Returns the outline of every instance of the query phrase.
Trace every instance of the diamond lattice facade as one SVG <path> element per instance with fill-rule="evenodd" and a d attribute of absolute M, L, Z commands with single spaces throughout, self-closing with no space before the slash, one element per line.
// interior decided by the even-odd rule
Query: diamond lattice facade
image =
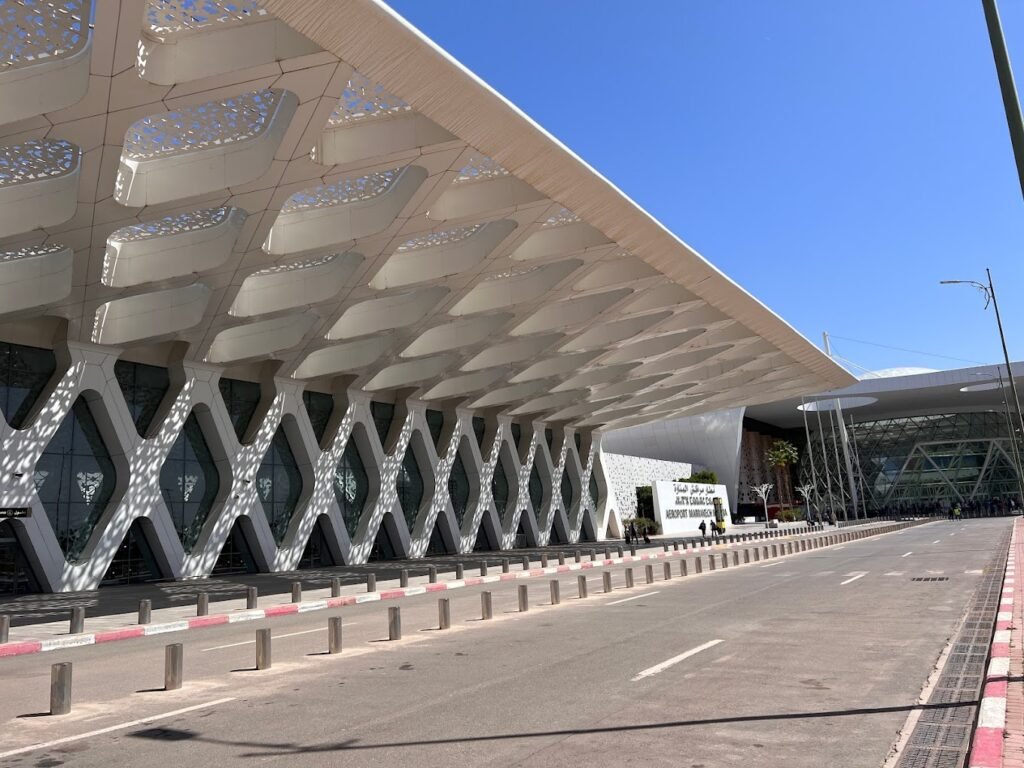
<path fill-rule="evenodd" d="M 0 6 L 0 380 L 0 570 L 13 574 L 6 583 L 60 592 L 138 577 L 188 578 L 243 569 L 275 571 L 322 563 L 359 563 L 374 555 L 415 556 L 601 537 L 616 514 L 599 461 L 603 430 L 845 384 L 848 374 L 485 85 L 372 0 L 131 0 L 115 3 L 10 0 Z"/>

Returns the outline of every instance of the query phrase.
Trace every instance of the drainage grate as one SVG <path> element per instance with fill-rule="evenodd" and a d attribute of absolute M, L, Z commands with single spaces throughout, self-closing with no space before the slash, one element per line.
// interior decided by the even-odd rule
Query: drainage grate
<path fill-rule="evenodd" d="M 1001 595 L 1003 568 L 1009 548 L 1010 532 L 1006 531 L 994 549 L 995 553 L 980 579 L 942 672 L 897 763 L 897 768 L 961 768 L 968 754 L 995 618 Z M 949 581 L 948 577 L 915 577 L 910 581 L 919 582 Z"/>

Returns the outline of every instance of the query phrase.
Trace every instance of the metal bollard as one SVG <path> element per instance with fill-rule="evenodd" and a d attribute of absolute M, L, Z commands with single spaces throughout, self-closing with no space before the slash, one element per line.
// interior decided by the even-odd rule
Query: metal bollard
<path fill-rule="evenodd" d="M 510 559 L 504 558 L 501 562 L 502 569 L 502 573 L 510 573 Z"/>
<path fill-rule="evenodd" d="M 672 570 L 670 561 L 663 563 L 663 579 L 667 581 L 672 579 Z"/>
<path fill-rule="evenodd" d="M 695 573 L 697 574 L 701 574 L 703 570 L 703 566 L 700 558 L 698 557 L 694 559 Z"/>
<path fill-rule="evenodd" d="M 771 548 L 771 557 L 774 557 L 772 558 L 778 557 L 778 545 L 772 543 Z"/>
<path fill-rule="evenodd" d="M 581 562 L 581 554 L 580 550 L 576 550 L 574 553 L 574 560 L 577 564 Z"/>
<path fill-rule="evenodd" d="M 636 548 L 634 545 L 630 545 L 630 555 L 633 557 L 637 556 L 636 555 Z"/>
<path fill-rule="evenodd" d="M 565 563 L 565 553 L 563 552 L 559 552 L 558 555 L 558 564 L 560 565 L 564 565 Z"/>
<path fill-rule="evenodd" d="M 0 645 L 9 642 L 10 616 L 6 615 L 0 615 Z"/>
<path fill-rule="evenodd" d="M 721 553 L 721 564 L 722 568 L 727 568 L 729 565 L 728 553 Z"/>
<path fill-rule="evenodd" d="M 552 580 L 549 582 L 550 590 L 550 600 L 552 605 L 558 605 L 560 602 L 560 583 L 556 580 Z"/>
<path fill-rule="evenodd" d="M 436 566 L 428 566 L 428 579 L 429 583 L 437 583 L 438 573 Z"/>
<path fill-rule="evenodd" d="M 734 550 L 733 555 L 733 560 L 732 565 L 737 567 L 740 563 L 739 558 L 739 552 Z"/>
<path fill-rule="evenodd" d="M 209 611 L 209 595 L 205 592 L 200 592 L 197 596 L 196 616 L 207 616 Z"/>
<path fill-rule="evenodd" d="M 343 642 L 343 631 L 342 616 L 328 617 L 328 654 L 336 654 L 342 652 Z"/>
<path fill-rule="evenodd" d="M 588 596 L 588 587 L 586 575 L 578 575 L 577 577 L 578 595 L 579 599 L 586 599 Z"/>
<path fill-rule="evenodd" d="M 302 600 L 302 586 L 301 582 L 291 582 L 291 603 L 300 603 Z"/>
<path fill-rule="evenodd" d="M 527 585 L 518 585 L 518 604 L 519 612 L 525 612 L 529 610 L 528 593 Z"/>
<path fill-rule="evenodd" d="M 634 587 L 634 581 L 633 568 L 626 568 L 625 571 L 625 583 L 627 589 Z"/>
<path fill-rule="evenodd" d="M 669 552 L 669 546 L 667 542 L 665 543 L 663 543 L 663 550 L 665 553 Z"/>
<path fill-rule="evenodd" d="M 645 567 L 645 579 L 647 584 L 650 584 L 654 582 L 654 578 L 653 565 L 647 564 Z"/>
<path fill-rule="evenodd" d="M 152 603 L 151 599 L 143 599 L 139 601 L 138 612 L 138 624 L 142 625 L 151 624 L 151 619 Z M 1 639 L 0 642 L 4 642 Z"/>
<path fill-rule="evenodd" d="M 69 632 L 71 634 L 79 634 L 84 632 L 85 608 L 83 607 L 72 608 L 70 621 Z"/>
<path fill-rule="evenodd" d="M 603 587 L 605 593 L 609 593 L 613 591 L 612 582 L 612 574 L 606 571 L 602 573 Z"/>
<path fill-rule="evenodd" d="M 759 562 L 761 558 L 760 557 L 760 548 L 756 547 L 753 550 L 753 561 L 755 562 Z"/>
<path fill-rule="evenodd" d="M 409 586 L 409 571 L 406 569 L 401 569 L 400 574 L 400 587 L 405 588 Z"/>
<path fill-rule="evenodd" d="M 620 547 L 617 547 L 617 556 L 621 559 L 624 555 L 624 551 L 622 546 L 618 546 Z"/>
<path fill-rule="evenodd" d="M 460 580 L 464 578 L 464 566 L 462 562 L 457 562 L 456 565 L 455 576 L 456 580 Z"/>
<path fill-rule="evenodd" d="M 272 665 L 272 638 L 271 629 L 266 628 L 257 630 L 256 635 L 256 647 L 257 645 L 256 666 L 256 670 L 263 670 L 270 669 Z"/>
<path fill-rule="evenodd" d="M 376 592 L 376 575 L 371 573 L 367 577 L 367 592 L 369 593 Z"/>
<path fill-rule="evenodd" d="M 744 549 L 743 553 L 744 553 L 743 557 L 744 559 L 743 560 L 744 564 L 749 564 L 751 561 L 750 554 L 750 550 L 748 549 Z"/>
<path fill-rule="evenodd" d="M 768 546 L 764 546 L 763 548 L 762 546 L 762 559 L 766 559 L 765 560 L 769 559 L 769 550 Z"/>
<path fill-rule="evenodd" d="M 590 549 L 589 552 L 590 561 L 595 562 L 597 558 L 597 554 L 595 549 Z"/>
<path fill-rule="evenodd" d="M 493 614 L 492 593 L 489 591 L 483 591 L 481 594 L 481 616 L 482 620 L 492 620 Z"/>
<path fill-rule="evenodd" d="M 687 570 L 687 564 L 685 560 L 680 560 L 680 576 L 685 577 L 688 575 Z"/>
<path fill-rule="evenodd" d="M 67 662 L 52 664 L 51 669 L 50 704 L 50 715 L 62 715 L 67 714 L 71 711 L 72 695 L 72 662 Z"/>
<path fill-rule="evenodd" d="M 546 553 L 542 553 L 540 558 L 541 566 L 542 568 L 546 568 L 548 565 L 548 557 Z"/>
<path fill-rule="evenodd" d="M 258 591 L 257 587 L 252 586 L 247 588 L 246 601 L 246 606 L 247 610 L 252 610 L 257 608 L 258 604 Z"/>
<path fill-rule="evenodd" d="M 611 559 L 611 555 L 610 548 L 605 548 L 604 553 L 604 559 L 606 560 Z"/>
<path fill-rule="evenodd" d="M 485 561 L 481 563 L 479 572 L 481 577 L 488 576 L 488 563 Z"/>
<path fill-rule="evenodd" d="M 716 559 L 714 555 L 708 555 L 709 571 L 712 571 L 716 569 Z"/>
<path fill-rule="evenodd" d="M 402 636 L 400 608 L 396 606 L 388 607 L 388 622 L 389 640 L 394 641 L 400 640 Z"/>
<path fill-rule="evenodd" d="M 331 593 L 331 597 L 334 598 L 340 597 L 341 593 L 341 583 L 339 578 L 335 577 L 331 579 L 330 585 Z"/>
<path fill-rule="evenodd" d="M 450 599 L 446 597 L 444 598 L 439 598 L 438 603 L 439 629 L 444 630 L 450 629 L 451 622 L 450 609 Z"/>
<path fill-rule="evenodd" d="M 526 571 L 530 570 L 530 560 L 528 556 L 522 556 L 522 571 Z"/>
<path fill-rule="evenodd" d="M 164 690 L 168 691 L 173 690 L 177 690 L 182 687 L 183 671 L 183 647 L 182 643 L 175 643 L 165 646 Z"/>
<path fill-rule="evenodd" d="M 674 540 L 673 545 L 673 551 L 679 552 L 679 542 Z"/>

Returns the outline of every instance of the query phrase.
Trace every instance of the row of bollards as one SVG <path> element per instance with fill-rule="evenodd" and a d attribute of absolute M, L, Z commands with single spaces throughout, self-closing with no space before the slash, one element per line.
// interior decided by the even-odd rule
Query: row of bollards
<path fill-rule="evenodd" d="M 861 539 L 873 534 L 895 530 L 904 526 L 894 525 L 875 530 L 843 531 L 813 538 L 767 544 L 743 550 L 742 563 L 746 564 Z M 740 565 L 740 553 L 734 549 L 730 562 L 729 552 L 707 556 L 707 570 Z M 84 633 L 85 608 L 80 606 L 70 610 L 69 634 Z M 152 600 L 143 598 L 138 605 L 138 625 L 149 625 L 152 621 Z M 731 537 L 731 541 L 749 541 L 780 536 L 782 531 L 767 531 L 760 534 L 747 534 Z M 209 616 L 209 594 L 201 591 L 196 599 L 196 616 Z M 246 609 L 251 610 L 258 608 L 258 589 L 251 585 L 246 591 Z M 0 644 L 7 643 L 9 639 L 10 617 L 0 615 Z M 297 581 L 291 584 L 291 602 L 296 603 L 302 602 L 302 583 Z M 333 577 L 330 582 L 331 597 L 339 597 L 341 593 L 341 580 Z M 376 574 L 367 574 L 367 592 L 376 591 Z M 431 583 L 437 583 L 437 566 L 428 566 L 428 577 Z M 403 587 L 409 584 L 410 574 L 408 569 L 401 569 L 400 582 Z M 647 565 L 645 569 L 646 584 L 654 583 L 653 566 Z M 464 579 L 464 565 L 458 561 L 455 570 L 456 579 Z M 510 560 L 504 557 L 500 562 L 503 574 L 510 571 Z M 702 573 L 704 569 L 701 558 L 694 559 L 695 573 Z M 627 587 L 633 587 L 633 570 L 626 569 Z M 480 574 L 485 577 L 488 573 L 488 561 L 480 563 Z M 573 554 L 577 563 L 582 562 L 583 552 L 577 549 Z M 548 554 L 541 553 L 541 567 L 548 567 Z M 523 570 L 529 570 L 530 560 L 525 555 L 522 559 Z M 610 591 L 610 574 L 605 573 L 605 592 Z M 664 566 L 665 578 L 670 578 L 671 567 L 667 562 Z M 565 553 L 560 551 L 557 555 L 560 564 L 565 564 Z M 592 561 L 596 560 L 597 552 L 592 549 L 588 552 Z M 605 559 L 611 559 L 611 549 L 605 548 Z M 684 559 L 680 565 L 685 576 L 687 567 Z M 680 551 L 679 542 L 673 542 L 673 550 Z M 664 543 L 662 548 L 668 553 L 668 544 Z M 618 552 L 621 558 L 624 549 L 620 546 Z M 581 584 L 585 584 L 585 577 L 581 577 Z M 699 546 L 693 543 L 694 552 Z M 685 541 L 681 550 L 686 551 Z M 558 604 L 554 596 L 552 602 Z"/>
<path fill-rule="evenodd" d="M 866 537 L 870 531 L 850 531 L 832 534 L 744 549 L 741 561 L 746 564 L 783 555 L 804 552 Z M 72 704 L 72 662 L 62 662 L 51 665 L 50 715 L 69 714 Z M 183 643 L 165 645 L 164 690 L 179 690 L 183 683 Z M 266 670 L 272 667 L 272 631 L 268 628 L 256 630 L 256 670 Z M 343 641 L 343 625 L 341 616 L 328 617 L 328 654 L 342 653 Z M 402 639 L 401 610 L 399 606 L 390 606 L 388 610 L 388 637 L 391 642 Z M 451 610 L 450 597 L 438 599 L 438 626 L 441 631 L 451 629 Z M 83 633 L 85 610 L 82 606 L 72 608 L 70 629 L 72 634 Z M 481 596 L 481 620 L 493 619 L 493 597 L 491 591 L 482 591 Z M 707 567 L 711 570 L 730 567 L 729 553 L 707 556 Z M 527 584 L 517 585 L 518 611 L 522 613 L 529 611 L 529 594 Z M 152 602 L 145 598 L 139 602 L 139 624 L 151 623 Z M 0 615 L 0 645 L 9 641 L 10 616 Z M 580 574 L 577 578 L 578 599 L 588 599 L 589 591 L 587 576 Z M 560 581 L 551 579 L 549 586 L 551 605 L 560 605 Z M 197 615 L 207 615 L 209 605 L 206 592 L 197 595 Z M 604 594 L 613 591 L 613 573 L 604 570 L 602 577 Z M 247 589 L 247 608 L 255 608 L 258 599 L 255 586 Z M 634 588 L 634 569 L 628 566 L 624 571 L 625 588 Z M 645 564 L 644 569 L 645 583 L 652 584 L 655 578 L 653 564 Z M 302 587 L 298 581 L 292 584 L 292 602 L 301 602 Z M 672 562 L 663 562 L 663 580 L 673 579 Z M 679 559 L 679 573 L 683 578 L 689 573 L 686 559 Z M 332 596 L 340 595 L 340 579 L 331 579 Z M 694 573 L 703 573 L 702 557 L 693 559 Z M 740 565 L 740 552 L 732 551 L 731 566 Z M 879 532 L 895 530 L 902 526 L 883 527 Z M 509 560 L 502 560 L 503 571 L 507 572 Z M 436 569 L 431 567 L 431 578 L 436 578 Z M 403 570 L 402 577 L 407 582 L 408 572 Z M 582 553 L 576 552 L 577 563 Z M 485 562 L 480 571 L 486 573 Z M 592 559 L 597 554 L 591 550 Z"/>

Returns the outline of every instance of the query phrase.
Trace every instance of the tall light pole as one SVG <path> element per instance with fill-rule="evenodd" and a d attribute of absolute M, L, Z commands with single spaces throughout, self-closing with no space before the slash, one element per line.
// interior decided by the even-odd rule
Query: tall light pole
<path fill-rule="evenodd" d="M 994 309 L 1012 397 L 1017 417 L 1017 424 L 1020 428 L 1020 434 L 1024 438 L 1024 416 L 1021 412 L 1020 403 L 1008 353 L 1006 341 L 990 269 L 986 267 L 987 285 L 977 281 L 969 280 L 948 280 L 940 281 L 940 284 L 968 284 L 978 289 L 986 296 L 985 309 L 990 302 Z M 1017 439 L 1013 429 L 1010 436 L 1017 462 L 1018 488 L 1021 489 L 1022 471 Z M 1024 491 L 1020 491 L 1020 501 L 1024 507 Z"/>
<path fill-rule="evenodd" d="M 1010 61 L 995 0 L 982 0 L 983 7 L 999 83 L 1003 103 L 1022 192 L 1024 195 L 1024 126 Z"/>

